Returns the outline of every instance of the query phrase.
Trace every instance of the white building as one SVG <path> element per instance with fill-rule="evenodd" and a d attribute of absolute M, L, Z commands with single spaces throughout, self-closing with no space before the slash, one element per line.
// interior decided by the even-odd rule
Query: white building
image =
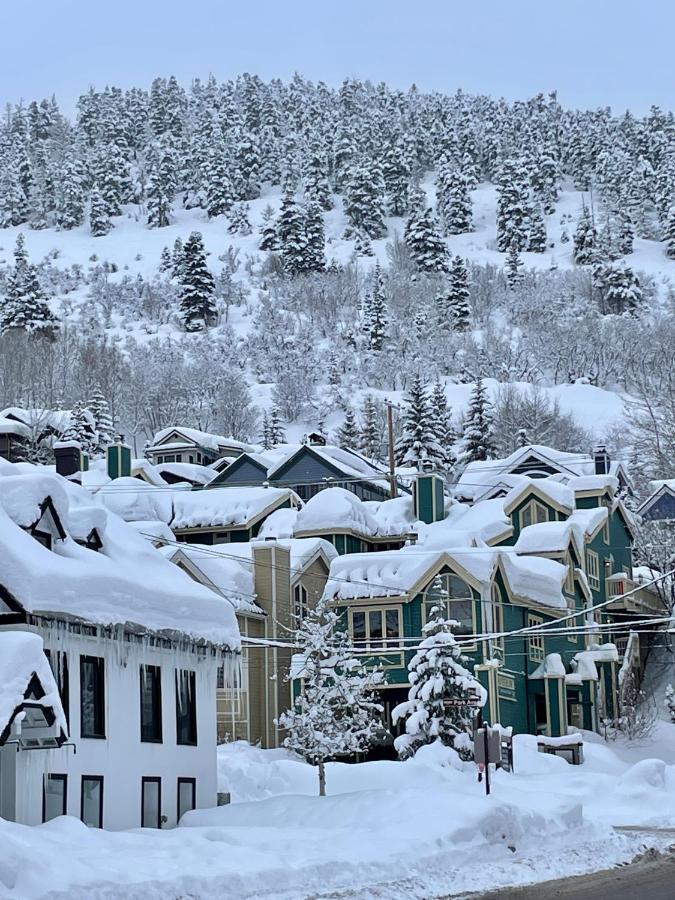
<path fill-rule="evenodd" d="M 69 740 L 54 749 L 17 750 L 13 777 L 0 778 L 0 808 L 14 809 L 13 819 L 31 825 L 64 813 L 82 818 L 89 825 L 113 829 L 172 826 L 188 808 L 216 806 L 216 688 L 218 667 L 223 666 L 228 679 L 237 670 L 239 635 L 232 603 L 198 584 L 172 565 L 132 528 L 105 509 L 93 506 L 90 495 L 79 486 L 32 466 L 0 462 L 0 631 L 29 631 L 40 635 L 51 663 L 68 725 Z"/>

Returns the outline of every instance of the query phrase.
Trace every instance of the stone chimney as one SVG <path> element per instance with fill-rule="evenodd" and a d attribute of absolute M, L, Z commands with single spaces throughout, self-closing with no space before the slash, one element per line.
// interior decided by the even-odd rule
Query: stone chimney
<path fill-rule="evenodd" d="M 609 474 L 610 468 L 610 458 L 605 446 L 603 445 L 598 445 L 593 449 L 594 469 L 596 475 L 604 475 Z"/>
<path fill-rule="evenodd" d="M 82 451 L 79 442 L 72 440 L 54 442 L 53 449 L 57 474 L 62 476 L 68 478 L 82 471 Z"/>

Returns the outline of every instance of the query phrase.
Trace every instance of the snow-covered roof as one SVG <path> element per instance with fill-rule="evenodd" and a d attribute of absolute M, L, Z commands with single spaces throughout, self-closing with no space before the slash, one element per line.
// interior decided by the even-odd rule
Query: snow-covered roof
<path fill-rule="evenodd" d="M 147 540 L 156 545 L 164 543 L 170 544 L 175 543 L 175 537 L 173 533 L 166 523 L 158 520 L 140 520 L 127 523 L 142 536 Z"/>
<path fill-rule="evenodd" d="M 213 478 L 215 473 L 213 469 L 209 467 L 196 464 L 180 462 L 155 464 L 153 468 L 161 475 L 166 473 L 184 481 L 200 485 L 204 485 L 210 482 Z"/>
<path fill-rule="evenodd" d="M 151 449 L 155 449 L 157 445 L 174 432 L 182 436 L 190 443 L 218 452 L 223 448 L 239 449 L 243 452 L 254 451 L 255 447 L 250 444 L 228 437 L 181 425 L 177 425 L 161 429 L 154 434 Z"/>
<path fill-rule="evenodd" d="M 131 476 L 115 478 L 97 491 L 93 498 L 95 503 L 104 507 L 127 521 L 138 521 L 157 520 L 170 523 L 173 513 L 173 498 L 180 489 L 175 486 L 171 489 L 147 483 Z"/>
<path fill-rule="evenodd" d="M 579 559 L 582 558 L 584 539 L 583 529 L 576 522 L 568 520 L 564 521 L 545 522 L 531 525 L 522 529 L 515 545 L 516 552 L 520 554 L 556 553 L 565 552 L 573 541 Z"/>
<path fill-rule="evenodd" d="M 432 577 L 434 571 L 446 566 L 469 580 L 481 591 L 491 583 L 496 565 L 501 562 L 507 583 L 515 598 L 538 605 L 564 610 L 567 604 L 562 592 L 567 567 L 550 559 L 535 557 L 519 557 L 511 548 L 459 547 L 446 550 L 428 551 L 423 545 L 406 547 L 400 550 L 343 555 L 332 562 L 324 597 L 329 600 L 347 600 L 409 595 L 425 587 L 425 580 Z"/>
<path fill-rule="evenodd" d="M 504 511 L 504 497 L 479 501 L 471 505 L 460 503 L 455 503 L 450 507 L 447 517 L 441 522 L 428 527 L 420 533 L 420 541 L 426 545 L 429 540 L 443 541 L 442 533 L 444 530 L 456 532 L 464 532 L 487 543 L 508 537 L 512 532 L 512 525 L 509 517 Z"/>
<path fill-rule="evenodd" d="M 585 509 L 576 509 L 566 522 L 579 529 L 584 539 L 593 536 L 598 530 L 607 521 L 609 513 L 606 507 L 602 506 Z"/>
<path fill-rule="evenodd" d="M 293 504 L 297 501 L 297 496 L 289 488 L 254 487 L 223 487 L 219 489 L 178 492 L 173 495 L 173 517 L 170 523 L 173 529 L 202 528 L 216 526 L 231 527 L 235 526 L 248 527 L 266 513 L 286 502 Z"/>
<path fill-rule="evenodd" d="M 377 523 L 377 536 L 396 536 L 408 534 L 416 531 L 419 526 L 423 524 L 418 521 L 414 513 L 412 496 L 406 495 L 381 501 L 363 501 L 363 505 Z"/>
<path fill-rule="evenodd" d="M 570 512 L 574 509 L 575 503 L 574 492 L 567 486 L 554 478 L 534 478 L 526 477 L 510 489 L 503 499 L 504 510 L 508 513 L 514 509 L 530 492 L 540 495 L 543 500 L 553 506 L 557 506 Z"/>
<path fill-rule="evenodd" d="M 547 655 L 540 665 L 529 675 L 530 679 L 534 680 L 546 677 L 546 676 L 563 677 L 567 674 L 560 653 L 552 653 Z"/>
<path fill-rule="evenodd" d="M 0 414 L 0 434 L 12 434 L 27 438 L 30 434 L 30 429 L 24 424 L 18 421 L 6 418 Z"/>
<path fill-rule="evenodd" d="M 275 538 L 292 538 L 295 530 L 297 518 L 299 510 L 292 508 L 280 508 L 271 513 L 262 524 L 258 533 L 258 539 Z"/>
<path fill-rule="evenodd" d="M 583 493 L 588 492 L 599 493 L 609 489 L 612 495 L 619 489 L 619 481 L 616 476 L 607 474 L 599 475 L 595 475 L 577 476 L 566 479 L 567 486 L 576 493 Z"/>
<path fill-rule="evenodd" d="M 137 630 L 182 635 L 235 649 L 240 642 L 232 604 L 214 599 L 213 594 L 177 571 L 146 540 L 114 514 L 95 505 L 86 490 L 56 475 L 42 472 L 36 467 L 23 468 L 6 463 L 0 470 L 0 583 L 26 613 L 78 618 L 94 624 L 125 626 Z M 66 538 L 54 541 L 50 550 L 24 530 L 39 521 L 47 500 L 52 505 Z M 83 534 L 91 523 L 96 525 L 103 546 L 98 552 L 78 545 L 72 533 Z"/>
<path fill-rule="evenodd" d="M 163 478 L 158 467 L 153 465 L 145 458 L 133 459 L 131 465 L 131 473 L 132 477 L 140 477 L 149 484 L 162 487 L 167 486 L 168 482 Z"/>
<path fill-rule="evenodd" d="M 547 446 L 533 444 L 518 449 L 508 456 L 501 459 L 471 462 L 467 465 L 459 479 L 454 491 L 455 496 L 472 500 L 478 498 L 504 475 L 512 473 L 530 458 L 539 461 L 543 467 L 549 467 L 569 477 L 595 476 L 595 464 L 591 454 L 563 452 Z M 621 468 L 621 464 L 613 461 L 610 464 L 610 475 L 617 476 Z M 536 481 L 543 480 L 535 477 Z"/>
<path fill-rule="evenodd" d="M 50 709 L 54 716 L 56 733 L 67 736 L 68 729 L 57 686 L 49 663 L 44 653 L 42 637 L 31 632 L 16 630 L 0 630 L 0 737 L 11 723 L 17 710 L 21 707 L 32 679 L 36 677 L 44 694 L 39 700 L 33 701 L 45 709 Z"/>
<path fill-rule="evenodd" d="M 14 406 L 0 410 L 0 417 L 4 418 L 15 419 L 30 428 L 51 429 L 58 433 L 64 433 L 72 422 L 72 414 L 70 410 L 53 410 L 38 408 L 26 408 Z M 85 408 L 82 413 L 93 430 L 95 425 L 91 412 Z"/>

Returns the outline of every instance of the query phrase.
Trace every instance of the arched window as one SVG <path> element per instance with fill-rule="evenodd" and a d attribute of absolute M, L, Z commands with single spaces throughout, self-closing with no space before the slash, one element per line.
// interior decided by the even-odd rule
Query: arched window
<path fill-rule="evenodd" d="M 308 611 L 308 596 L 306 588 L 299 582 L 294 588 L 294 614 L 297 620 L 298 624 L 306 618 Z"/>
<path fill-rule="evenodd" d="M 471 587 L 461 578 L 454 574 L 442 574 L 437 576 L 431 584 L 423 594 L 423 608 L 424 622 L 428 621 L 431 609 L 436 606 L 441 608 L 444 618 L 455 620 L 460 624 L 453 630 L 458 636 L 475 634 L 474 596 Z"/>

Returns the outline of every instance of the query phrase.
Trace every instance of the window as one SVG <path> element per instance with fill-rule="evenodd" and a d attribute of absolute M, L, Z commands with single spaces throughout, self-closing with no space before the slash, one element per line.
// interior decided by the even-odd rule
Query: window
<path fill-rule="evenodd" d="M 161 828 L 161 779 L 158 777 L 142 777 L 141 827 L 154 828 Z"/>
<path fill-rule="evenodd" d="M 105 714 L 104 659 L 100 657 L 86 656 L 80 656 L 80 708 L 81 714 L 80 737 L 85 738 L 105 738 Z"/>
<path fill-rule="evenodd" d="M 474 634 L 475 630 L 474 598 L 472 589 L 463 579 L 454 574 L 444 574 L 436 577 L 433 582 L 423 595 L 423 610 L 424 622 L 428 621 L 431 609 L 436 606 L 441 608 L 444 618 L 459 622 L 454 631 L 458 637 Z"/>
<path fill-rule="evenodd" d="M 524 506 L 520 512 L 520 527 L 524 528 L 530 525 L 549 521 L 548 510 L 544 505 L 534 500 L 532 500 Z"/>
<path fill-rule="evenodd" d="M 177 821 L 180 821 L 181 817 L 187 812 L 196 808 L 196 780 L 193 778 L 178 778 L 177 783 Z"/>
<path fill-rule="evenodd" d="M 140 665 L 140 708 L 141 742 L 162 742 L 162 711 L 161 688 L 161 667 L 152 665 Z"/>
<path fill-rule="evenodd" d="M 494 633 L 500 633 L 504 632 L 504 616 L 503 601 L 501 591 L 497 584 L 493 583 L 491 589 L 493 628 Z M 504 637 L 494 638 L 492 642 L 494 649 L 499 651 L 502 658 L 504 654 Z"/>
<path fill-rule="evenodd" d="M 196 705 L 196 679 L 194 671 L 182 670 L 176 670 L 176 723 L 177 743 L 184 745 L 197 745 Z"/>
<path fill-rule="evenodd" d="M 81 819 L 84 824 L 90 827 L 103 828 L 103 776 L 95 776 L 83 775 L 81 785 Z"/>
<path fill-rule="evenodd" d="M 600 582 L 599 559 L 598 554 L 594 551 L 587 549 L 586 552 L 587 574 L 590 587 L 596 590 L 600 590 Z"/>
<path fill-rule="evenodd" d="M 48 550 L 52 550 L 52 537 L 50 533 L 34 530 L 32 533 L 33 537 Z"/>
<path fill-rule="evenodd" d="M 610 536 L 609 521 L 608 517 L 603 526 L 602 531 L 602 535 L 603 541 L 606 545 L 610 545 Z"/>
<path fill-rule="evenodd" d="M 367 648 L 380 649 L 388 647 L 400 647 L 402 631 L 401 612 L 400 608 L 353 610 L 350 613 L 352 639 L 359 645 L 358 649 L 365 647 Z"/>
<path fill-rule="evenodd" d="M 308 610 L 308 596 L 306 588 L 301 584 L 297 584 L 294 588 L 294 614 L 298 622 L 302 622 L 306 617 Z"/>
<path fill-rule="evenodd" d="M 543 633 L 530 635 L 528 639 L 529 645 L 529 657 L 531 661 L 540 662 L 544 660 L 544 638 Z M 536 616 L 528 615 L 528 628 L 537 627 L 543 625 L 543 618 Z"/>
<path fill-rule="evenodd" d="M 70 719 L 69 712 L 69 689 L 68 656 L 66 651 L 52 651 L 48 649 L 44 651 L 50 664 L 58 690 L 66 720 L 69 724 Z"/>
<path fill-rule="evenodd" d="M 565 560 L 565 564 L 567 567 L 567 572 L 563 590 L 568 594 L 573 595 L 575 591 L 574 584 L 574 577 L 575 569 L 571 554 L 567 553 Z"/>
<path fill-rule="evenodd" d="M 66 815 L 67 805 L 67 775 L 63 774 L 47 774 L 44 781 L 42 820 L 46 822 L 59 816 Z"/>

